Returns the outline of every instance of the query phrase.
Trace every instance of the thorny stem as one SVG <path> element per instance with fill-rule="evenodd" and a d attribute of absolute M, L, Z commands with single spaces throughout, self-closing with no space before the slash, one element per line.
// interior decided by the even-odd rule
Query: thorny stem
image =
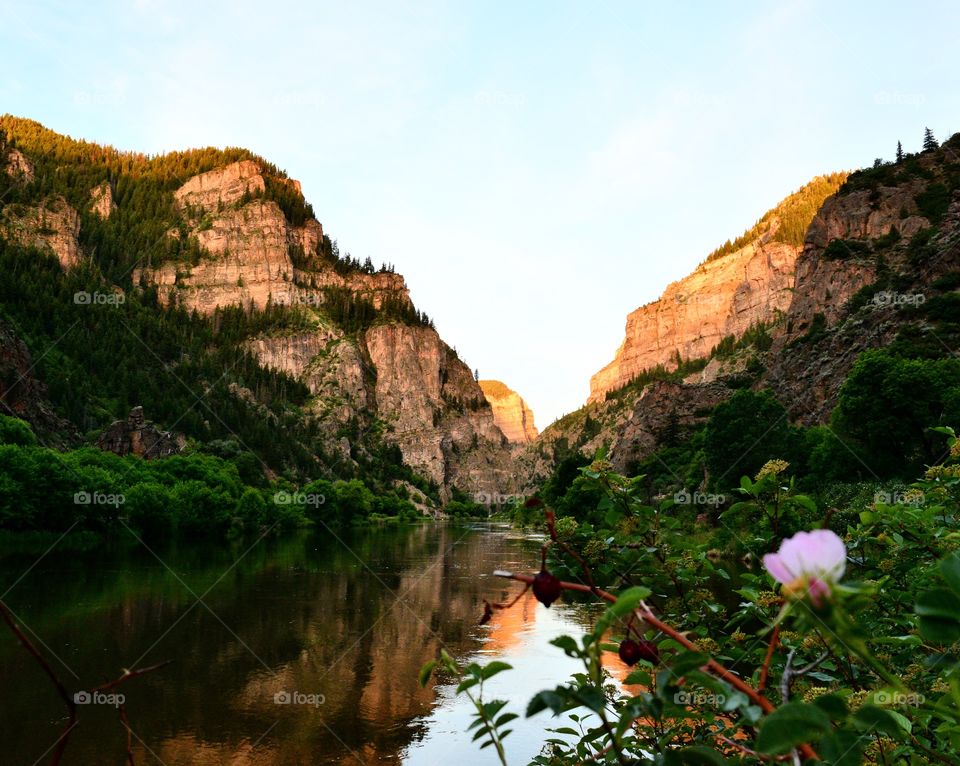
<path fill-rule="evenodd" d="M 776 708 L 766 697 L 721 664 L 712 658 L 702 667 L 708 672 L 742 692 L 763 710 L 767 714 L 772 713 Z M 683 634 L 659 619 L 645 602 L 641 601 L 636 611 L 637 616 L 653 628 L 661 631 L 690 651 L 699 652 L 699 648 Z M 599 588 L 576 583 L 561 581 L 560 585 L 562 589 L 595 594 L 599 598 L 610 603 L 616 602 L 616 596 Z M 529 584 L 533 582 L 533 576 L 501 570 L 496 570 L 493 575 Z M 806 759 L 820 760 L 815 750 L 808 744 L 804 743 L 798 748 Z"/>

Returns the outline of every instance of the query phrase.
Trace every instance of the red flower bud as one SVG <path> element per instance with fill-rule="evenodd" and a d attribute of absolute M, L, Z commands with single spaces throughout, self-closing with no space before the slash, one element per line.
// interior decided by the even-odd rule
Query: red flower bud
<path fill-rule="evenodd" d="M 659 663 L 659 654 L 657 648 L 653 642 L 646 640 L 642 640 L 638 642 L 628 638 L 623 640 L 619 647 L 618 653 L 621 660 L 627 665 L 632 666 L 641 660 L 646 660 L 654 664 Z"/>
<path fill-rule="evenodd" d="M 535 576 L 532 586 L 534 594 L 539 601 L 545 606 L 549 608 L 552 603 L 558 599 L 562 591 L 561 581 L 555 576 L 544 568 Z"/>

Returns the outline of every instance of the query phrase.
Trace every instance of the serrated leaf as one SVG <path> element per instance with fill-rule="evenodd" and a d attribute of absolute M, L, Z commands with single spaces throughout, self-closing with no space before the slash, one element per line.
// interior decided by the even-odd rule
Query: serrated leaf
<path fill-rule="evenodd" d="M 533 697 L 528 704 L 526 712 L 526 717 L 530 717 L 548 708 L 556 715 L 563 711 L 566 705 L 566 698 L 554 691 L 546 690 L 540 692 Z"/>
<path fill-rule="evenodd" d="M 504 671 L 512 669 L 512 666 L 507 663 L 500 661 L 494 661 L 482 668 L 481 675 L 482 680 L 487 680 Z"/>
<path fill-rule="evenodd" d="M 798 745 L 819 739 L 831 729 L 830 719 L 824 711 L 814 705 L 796 702 L 790 702 L 781 706 L 762 721 L 755 745 L 758 751 L 770 755 L 779 755 L 788 752 Z"/>

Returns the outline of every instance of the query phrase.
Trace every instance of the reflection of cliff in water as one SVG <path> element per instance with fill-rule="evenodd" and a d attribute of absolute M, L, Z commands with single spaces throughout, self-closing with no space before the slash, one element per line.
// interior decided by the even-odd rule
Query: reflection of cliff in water
<path fill-rule="evenodd" d="M 510 645 L 512 633 L 531 623 L 535 603 L 527 599 L 499 617 L 488 633 L 477 626 L 483 598 L 501 599 L 505 585 L 488 574 L 498 566 L 529 568 L 535 547 L 499 532 L 432 525 L 351 534 L 345 546 L 328 534 L 315 533 L 259 543 L 229 569 L 244 550 L 179 549 L 161 553 L 175 575 L 151 556 L 128 552 L 116 562 L 50 558 L 11 592 L 10 604 L 82 680 L 76 681 L 63 669 L 69 687 L 85 687 L 120 674 L 120 668 L 142 656 L 140 666 L 173 657 L 175 664 L 125 687 L 133 730 L 142 741 L 137 759 L 148 762 L 154 754 L 168 764 L 264 764 L 396 761 L 402 748 L 421 735 L 422 720 L 434 705 L 433 688 L 420 689 L 415 679 L 422 664 L 435 656 L 441 641 L 454 656 L 477 652 L 485 635 L 487 650 Z M 5 702 L 0 728 L 12 742 L 14 762 L 31 763 L 57 736 L 61 707 L 35 667 L 4 638 L 0 643 L 0 682 L 5 690 L 18 690 L 11 705 Z M 81 724 L 69 743 L 70 762 L 95 763 L 123 753 L 122 732 L 113 711 L 81 710 Z M 285 692 L 324 698 L 321 706 L 274 704 L 274 695 Z M 199 604 L 187 587 L 204 599 Z"/>

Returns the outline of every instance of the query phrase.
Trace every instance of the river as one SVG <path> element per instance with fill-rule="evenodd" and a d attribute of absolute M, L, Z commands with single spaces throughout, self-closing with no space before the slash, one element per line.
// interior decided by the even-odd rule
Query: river
<path fill-rule="evenodd" d="M 540 541 L 502 526 L 438 524 L 353 530 L 340 535 L 312 531 L 254 542 L 177 544 L 151 550 L 140 544 L 76 553 L 52 550 L 37 562 L 38 554 L 7 556 L 0 560 L 0 593 L 71 693 L 118 677 L 124 670 L 173 660 L 168 666 L 125 683 L 108 693 L 123 694 L 137 763 L 250 766 L 282 764 L 496 764 L 496 754 L 471 742 L 469 702 L 454 695 L 449 679 L 420 689 L 416 673 L 443 646 L 461 662 L 503 660 L 515 666 L 489 683 L 491 695 L 510 700 L 509 709 L 521 714 L 505 744 L 510 764 L 524 764 L 539 751 L 547 726 L 562 725 L 545 713 L 528 720 L 521 716 L 530 697 L 580 667 L 548 643 L 557 634 L 581 634 L 596 609 L 560 603 L 546 610 L 529 595 L 481 627 L 482 599 L 501 600 L 517 593 L 520 585 L 491 576 L 497 567 L 529 572 L 538 566 Z M 65 707 L 42 671 L 0 623 L 0 737 L 4 743 L 0 763 L 16 766 L 50 762 L 50 750 L 67 720 Z M 127 737 L 111 697 L 78 706 L 79 722 L 70 737 L 63 764 L 123 764 Z"/>

